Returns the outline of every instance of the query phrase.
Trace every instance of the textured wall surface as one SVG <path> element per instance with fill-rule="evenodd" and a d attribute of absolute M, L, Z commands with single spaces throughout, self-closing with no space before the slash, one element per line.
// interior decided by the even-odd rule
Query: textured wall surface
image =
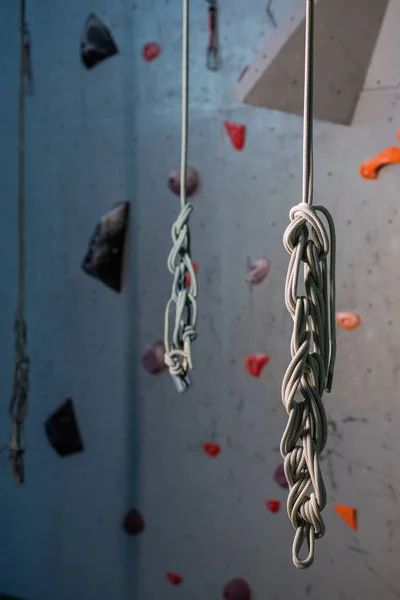
<path fill-rule="evenodd" d="M 400 166 L 387 167 L 376 182 L 361 179 L 358 164 L 395 141 L 399 112 L 393 104 L 379 123 L 350 128 L 316 123 L 316 198 L 334 213 L 338 235 L 338 309 L 359 312 L 364 324 L 354 332 L 339 331 L 339 355 L 334 391 L 326 400 L 331 434 L 323 466 L 328 488 L 327 535 L 317 545 L 316 565 L 308 572 L 297 572 L 291 564 L 292 529 L 284 511 L 285 493 L 272 480 L 280 459 L 278 447 L 286 421 L 280 398 L 280 383 L 288 361 L 291 323 L 282 299 L 288 258 L 281 243 L 290 207 L 301 199 L 301 118 L 236 104 L 231 91 L 242 68 L 251 61 L 272 31 L 263 0 L 255 0 L 245 9 L 239 0 L 221 3 L 221 39 L 224 63 L 220 73 L 205 70 L 206 2 L 192 3 L 190 161 L 202 175 L 202 189 L 196 197 L 192 223 L 194 261 L 199 263 L 199 337 L 194 346 L 194 385 L 186 395 L 178 396 L 168 374 L 154 377 L 141 370 L 140 355 L 151 342 L 162 337 L 163 315 L 172 282 L 165 263 L 171 245 L 170 227 L 178 212 L 178 202 L 164 184 L 169 171 L 179 164 L 180 122 L 180 3 L 166 0 L 69 2 L 36 0 L 28 3 L 37 94 L 27 100 L 27 315 L 32 363 L 26 485 L 19 490 L 11 483 L 6 456 L 1 455 L 0 591 L 34 600 L 128 600 L 218 599 L 228 578 L 244 576 L 254 589 L 254 600 L 320 598 L 339 599 L 400 597 L 399 564 L 399 382 L 400 364 L 398 195 Z M 17 2 L 4 0 L 0 9 L 1 137 L 1 201 L 0 304 L 1 357 L 0 380 L 0 439 L 9 439 L 7 412 L 13 363 L 12 321 L 16 302 L 16 252 L 18 36 Z M 119 296 L 82 273 L 80 263 L 97 219 L 117 201 L 132 201 L 127 287 Z M 49 446 L 43 432 L 43 421 L 67 396 L 74 398 L 86 453 L 61 460 Z M 110 26 L 121 53 L 88 73 L 78 60 L 82 23 L 92 10 Z M 247 257 L 269 256 L 272 271 L 263 285 L 251 291 L 242 285 Z M 140 538 L 128 538 L 119 527 L 124 514 L 132 505 L 142 510 L 148 528 Z M 243 153 L 234 152 L 223 129 L 224 119 L 246 123 L 249 140 Z M 249 378 L 243 367 L 244 355 L 263 351 L 272 357 L 260 380 Z M 334 514 L 333 503 L 357 506 L 360 530 L 355 533 Z M 155 62 L 145 63 L 140 48 L 146 41 L 159 41 L 163 52 Z M 205 455 L 200 444 L 212 440 L 221 444 L 222 452 L 215 461 Z M 171 587 L 164 575 L 170 570 L 184 577 L 181 587 Z M 272 515 L 264 505 L 269 498 L 282 501 L 282 511 Z M 275 17 L 279 23 L 290 3 L 275 1 Z"/>

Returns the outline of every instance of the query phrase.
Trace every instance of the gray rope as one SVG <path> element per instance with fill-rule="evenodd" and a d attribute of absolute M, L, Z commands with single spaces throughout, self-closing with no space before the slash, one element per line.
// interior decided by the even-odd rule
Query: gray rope
<path fill-rule="evenodd" d="M 25 92 L 26 50 L 25 46 L 27 26 L 26 21 L 26 0 L 21 0 L 20 7 L 20 70 L 19 93 L 19 143 L 18 147 L 19 159 L 18 222 L 19 256 L 18 265 L 18 307 L 16 312 L 14 329 L 15 335 L 15 360 L 13 378 L 13 389 L 9 405 L 9 414 L 12 424 L 11 439 L 9 443 L 1 448 L 0 452 L 8 447 L 12 473 L 16 483 L 24 484 L 24 454 L 26 449 L 24 427 L 24 422 L 27 412 L 30 361 L 26 351 L 27 345 L 27 330 L 24 317 L 25 303 Z"/>
<path fill-rule="evenodd" d="M 288 515 L 296 531 L 292 550 L 293 564 L 300 569 L 311 567 L 314 559 L 315 540 L 323 536 L 325 532 L 325 525 L 321 513 L 326 504 L 326 491 L 319 464 L 319 456 L 325 447 L 327 439 L 327 420 L 322 398 L 324 390 L 330 392 L 332 384 L 336 355 L 335 320 L 335 266 L 336 244 L 334 221 L 327 209 L 321 206 L 313 206 L 313 149 L 312 145 L 313 43 L 314 0 L 307 0 L 306 21 L 303 168 L 303 198 L 301 203 L 290 210 L 290 223 L 284 235 L 283 242 L 290 257 L 285 289 L 285 302 L 294 324 L 290 347 L 291 359 L 282 383 L 282 400 L 289 418 L 281 443 L 281 452 L 289 487 L 287 506 Z M 301 265 L 304 265 L 304 277 L 305 295 L 298 295 Z M 300 555 L 304 542 L 308 544 L 308 555 L 302 559 Z M 320 216 L 324 216 L 328 226 L 328 232 Z M 302 401 L 295 400 L 298 391 L 302 396 Z"/>
<path fill-rule="evenodd" d="M 193 369 L 191 344 L 197 337 L 196 329 L 197 315 L 197 281 L 191 258 L 189 218 L 193 208 L 187 199 L 186 185 L 187 171 L 188 137 L 188 95 L 189 89 L 188 80 L 189 44 L 189 0 L 183 0 L 182 37 L 182 128 L 181 151 L 180 192 L 180 202 L 181 210 L 177 219 L 173 225 L 171 234 L 173 246 L 168 258 L 168 268 L 173 276 L 172 294 L 166 306 L 165 319 L 165 362 L 173 376 L 183 379 L 187 376 L 188 371 Z M 172 304 L 175 304 L 175 323 L 172 335 L 172 343 L 170 343 L 170 312 Z M 186 273 L 190 274 L 190 288 L 186 287 Z"/>

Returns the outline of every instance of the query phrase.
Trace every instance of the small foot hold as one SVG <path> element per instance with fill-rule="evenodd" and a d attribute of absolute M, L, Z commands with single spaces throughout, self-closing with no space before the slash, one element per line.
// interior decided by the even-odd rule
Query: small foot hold
<path fill-rule="evenodd" d="M 357 522 L 357 512 L 354 507 L 339 505 L 335 505 L 334 507 L 336 511 L 339 516 L 345 523 L 354 530 L 357 531 L 358 527 Z"/>
<path fill-rule="evenodd" d="M 270 500 L 266 502 L 266 506 L 269 511 L 273 513 L 275 513 L 279 512 L 281 504 L 280 505 L 280 501 L 276 500 Z"/>
<path fill-rule="evenodd" d="M 219 444 L 211 443 L 203 443 L 203 448 L 206 454 L 212 458 L 216 458 L 220 453 L 221 452 L 221 448 Z"/>
<path fill-rule="evenodd" d="M 251 590 L 249 585 L 244 579 L 240 578 L 234 578 L 225 585 L 223 592 L 223 596 L 224 600 L 251 600 Z"/>
<path fill-rule="evenodd" d="M 244 149 L 246 138 L 246 127 L 243 125 L 225 121 L 224 126 L 227 133 L 233 146 L 236 150 L 241 151 Z"/>
<path fill-rule="evenodd" d="M 276 468 L 276 469 L 273 476 L 274 480 L 280 487 L 284 489 L 288 489 L 289 485 L 286 476 L 284 467 L 283 463 Z"/>
<path fill-rule="evenodd" d="M 188 288 L 190 288 L 191 284 L 191 279 L 190 274 L 187 270 L 185 278 L 185 286 Z M 198 270 L 199 268 L 197 263 L 193 261 L 192 266 L 193 264 L 193 269 L 196 275 L 198 274 Z"/>
<path fill-rule="evenodd" d="M 89 69 L 93 67 L 102 61 L 118 53 L 118 49 L 113 39 L 109 30 L 101 20 L 91 12 L 85 23 L 84 30 L 81 41 L 81 59 L 84 65 Z"/>
<path fill-rule="evenodd" d="M 107 286 L 120 293 L 122 289 L 122 280 L 126 234 L 128 225 L 129 211 L 129 202 L 124 202 L 117 205 L 109 212 L 101 218 L 90 240 L 87 253 L 82 263 L 82 269 L 89 275 L 97 279 Z"/>
<path fill-rule="evenodd" d="M 360 326 L 361 322 L 361 318 L 356 314 L 348 312 L 338 312 L 336 315 L 336 320 L 338 325 L 344 329 L 351 331 L 356 329 Z"/>
<path fill-rule="evenodd" d="M 200 180 L 199 175 L 195 168 L 188 165 L 186 173 L 186 194 L 188 198 L 194 195 L 197 191 L 199 187 Z M 180 196 L 181 184 L 181 174 L 180 169 L 175 169 L 170 172 L 168 177 L 167 182 L 168 187 L 175 195 Z"/>
<path fill-rule="evenodd" d="M 163 341 L 158 340 L 142 355 L 141 360 L 142 365 L 146 371 L 154 375 L 158 374 L 164 371 L 167 367 L 165 363 L 165 346 Z"/>
<path fill-rule="evenodd" d="M 161 52 L 161 48 L 159 44 L 157 43 L 152 42 L 148 42 L 143 45 L 142 51 L 142 55 L 145 61 L 150 62 L 157 58 L 160 54 Z"/>
<path fill-rule="evenodd" d="M 60 456 L 66 456 L 81 452 L 84 450 L 83 444 L 76 419 L 73 403 L 71 399 L 67 399 L 45 422 L 45 429 L 48 440 L 52 446 Z"/>
<path fill-rule="evenodd" d="M 242 70 L 239 75 L 239 76 L 237 80 L 239 83 L 242 80 L 249 68 L 249 65 L 246 65 Z"/>
<path fill-rule="evenodd" d="M 264 281 L 268 274 L 270 269 L 270 262 L 268 258 L 265 257 L 252 262 L 248 260 L 247 268 L 247 272 L 245 282 L 250 285 L 258 285 Z"/>
<path fill-rule="evenodd" d="M 249 375 L 257 378 L 260 377 L 264 368 L 268 363 L 270 359 L 267 355 L 259 354 L 251 355 L 245 357 L 245 368 Z"/>
<path fill-rule="evenodd" d="M 177 586 L 181 584 L 183 580 L 182 576 L 178 575 L 180 574 L 172 573 L 167 573 L 166 576 L 169 582 L 173 585 Z"/>
<path fill-rule="evenodd" d="M 123 522 L 122 527 L 124 531 L 127 535 L 134 536 L 141 534 L 145 528 L 145 523 L 143 518 L 139 511 L 135 509 L 131 509 L 126 514 Z"/>

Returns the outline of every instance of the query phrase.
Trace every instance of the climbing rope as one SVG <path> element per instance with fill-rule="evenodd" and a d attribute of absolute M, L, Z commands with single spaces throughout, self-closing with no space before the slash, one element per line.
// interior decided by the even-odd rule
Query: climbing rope
<path fill-rule="evenodd" d="M 188 73 L 189 51 L 189 0 L 183 0 L 182 60 L 182 128 L 181 151 L 180 190 L 180 202 L 181 210 L 179 215 L 172 227 L 172 234 L 173 247 L 168 258 L 168 268 L 173 276 L 172 294 L 166 306 L 165 319 L 165 362 L 171 374 L 178 383 L 178 389 L 183 390 L 187 388 L 189 384 L 187 376 L 189 370 L 193 369 L 191 350 L 191 344 L 197 337 L 196 329 L 197 315 L 197 283 L 196 276 L 191 259 L 191 250 L 189 224 L 189 218 L 193 208 L 187 198 L 186 186 L 187 170 L 188 138 Z M 171 305 L 175 303 L 175 323 L 172 335 L 172 343 L 170 343 L 169 321 Z M 191 279 L 188 287 L 188 275 Z"/>
<path fill-rule="evenodd" d="M 12 423 L 11 438 L 10 442 L 0 450 L 8 448 L 11 467 L 13 476 L 16 482 L 20 484 L 24 483 L 24 454 L 26 447 L 25 443 L 24 422 L 27 411 L 30 361 L 27 352 L 27 329 L 24 317 L 25 307 L 25 80 L 26 68 L 25 43 L 27 27 L 26 20 L 26 0 L 20 0 L 20 32 L 21 48 L 19 92 L 19 153 L 18 226 L 19 248 L 18 283 L 18 304 L 15 319 L 14 331 L 15 335 L 15 358 L 12 393 L 9 405 L 9 415 Z"/>
<path fill-rule="evenodd" d="M 326 504 L 326 491 L 319 464 L 319 457 L 324 449 L 327 439 L 327 420 L 322 398 L 324 391 L 331 392 L 336 353 L 335 320 L 335 265 L 336 243 L 334 222 L 328 210 L 321 206 L 313 206 L 313 66 L 314 0 L 306 0 L 305 73 L 304 102 L 303 179 L 302 202 L 290 210 L 290 223 L 283 237 L 284 247 L 290 255 L 285 291 L 285 301 L 294 323 L 290 347 L 291 359 L 282 383 L 282 400 L 289 418 L 281 443 L 281 453 L 284 459 L 285 472 L 289 487 L 287 506 L 288 515 L 296 532 L 293 545 L 293 564 L 300 569 L 310 568 L 314 560 L 315 539 L 322 537 L 325 532 L 325 526 L 321 513 Z M 303 263 L 305 295 L 299 295 L 300 270 Z M 308 555 L 304 558 L 299 557 L 305 541 L 308 546 Z M 302 401 L 295 400 L 298 390 L 302 396 Z M 328 226 L 328 232 L 320 216 L 324 216 Z"/>

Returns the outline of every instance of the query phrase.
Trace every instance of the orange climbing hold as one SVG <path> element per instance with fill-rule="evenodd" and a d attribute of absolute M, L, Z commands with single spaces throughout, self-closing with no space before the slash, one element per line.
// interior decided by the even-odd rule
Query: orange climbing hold
<path fill-rule="evenodd" d="M 220 453 L 221 449 L 220 445 L 213 443 L 203 443 L 203 448 L 206 454 L 213 458 L 217 457 Z"/>
<path fill-rule="evenodd" d="M 183 580 L 183 579 L 179 574 L 173 573 L 167 573 L 166 576 L 169 582 L 172 584 L 177 586 L 181 584 Z"/>
<path fill-rule="evenodd" d="M 186 281 L 186 287 L 188 287 L 188 289 L 191 285 L 191 279 L 190 274 L 187 270 L 186 274 L 186 278 L 185 283 Z M 193 263 L 193 268 L 196 275 L 197 275 L 198 271 L 198 264 L 194 262 Z"/>
<path fill-rule="evenodd" d="M 339 505 L 335 505 L 334 507 L 337 513 L 342 520 L 350 526 L 353 530 L 357 531 L 358 528 L 357 523 L 357 512 L 355 508 L 347 506 Z"/>
<path fill-rule="evenodd" d="M 161 51 L 160 45 L 156 43 L 150 42 L 144 44 L 142 51 L 143 58 L 148 62 L 152 61 L 158 57 Z"/>
<path fill-rule="evenodd" d="M 378 154 L 373 158 L 361 164 L 360 168 L 360 172 L 361 176 L 367 179 L 377 179 L 378 175 L 378 171 L 384 166 L 389 164 L 400 163 L 400 148 L 395 146 L 388 148 Z"/>
<path fill-rule="evenodd" d="M 336 320 L 338 325 L 344 329 L 350 331 L 354 330 L 360 326 L 361 322 L 361 318 L 356 314 L 348 312 L 338 312 L 336 315 Z"/>
<path fill-rule="evenodd" d="M 234 148 L 239 151 L 243 150 L 245 145 L 246 137 L 246 127 L 243 125 L 229 122 L 225 120 L 224 125 L 227 133 L 229 137 Z"/>
<path fill-rule="evenodd" d="M 260 377 L 264 368 L 268 364 L 270 357 L 262 354 L 256 354 L 254 355 L 250 355 L 245 357 L 245 366 L 246 370 L 251 376 L 256 377 Z"/>

